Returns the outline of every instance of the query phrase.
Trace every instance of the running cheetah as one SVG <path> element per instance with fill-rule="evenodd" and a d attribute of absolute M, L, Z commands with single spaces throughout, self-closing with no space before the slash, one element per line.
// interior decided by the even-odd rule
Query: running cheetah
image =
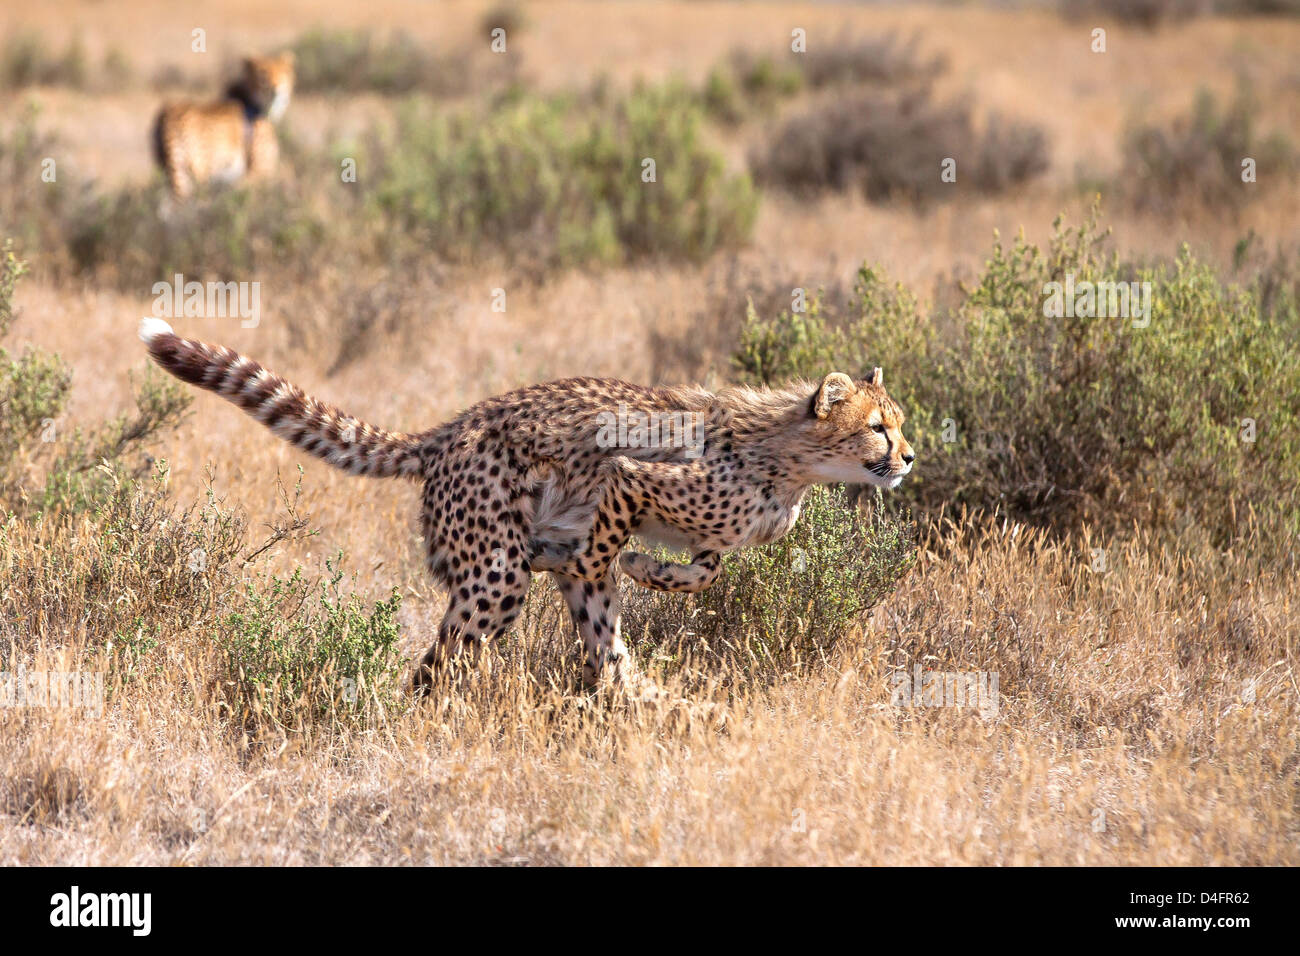
<path fill-rule="evenodd" d="M 278 162 L 279 146 L 273 123 L 278 122 L 286 110 L 294 83 L 294 55 L 287 51 L 276 57 L 248 57 L 243 60 L 241 77 L 229 86 L 223 99 L 207 104 L 171 103 L 164 106 L 155 120 L 152 139 L 155 158 L 165 173 L 173 196 L 182 200 L 191 195 L 197 185 L 212 182 L 233 183 L 246 175 L 253 177 L 270 173 Z"/>
<path fill-rule="evenodd" d="M 576 378 L 534 385 L 477 403 L 455 419 L 419 434 L 386 431 L 348 416 L 231 349 L 180 338 L 162 319 L 146 318 L 139 332 L 155 362 L 181 380 L 214 391 L 299 448 L 357 476 L 409 478 L 423 483 L 421 520 L 428 570 L 451 594 L 437 639 L 416 670 L 416 689 L 426 693 L 436 670 L 468 651 L 475 660 L 485 642 L 505 633 L 520 612 L 533 572 L 548 571 L 563 595 L 584 648 L 584 683 L 643 687 L 620 635 L 619 572 L 645 587 L 665 591 L 699 591 L 717 579 L 725 550 L 776 540 L 793 527 L 807 488 L 816 483 L 858 482 L 894 489 L 911 469 L 915 453 L 901 432 L 903 413 L 886 393 L 879 367 L 858 382 L 841 372 L 778 390 L 733 387 L 714 394 L 696 387 L 650 388 L 610 379 Z M 659 562 L 646 553 L 623 552 L 633 534 L 649 542 L 690 549 L 694 560 L 685 564 Z"/>

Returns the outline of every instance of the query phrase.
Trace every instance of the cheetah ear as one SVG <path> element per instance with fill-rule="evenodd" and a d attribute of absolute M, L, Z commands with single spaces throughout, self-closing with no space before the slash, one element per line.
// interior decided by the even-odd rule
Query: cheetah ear
<path fill-rule="evenodd" d="M 825 377 L 815 397 L 813 411 L 818 419 L 825 419 L 829 414 L 832 406 L 836 403 L 843 400 L 856 392 L 856 387 L 849 376 L 841 372 L 832 372 Z"/>
<path fill-rule="evenodd" d="M 876 367 L 864 377 L 863 382 L 866 385 L 874 385 L 883 387 L 883 371 L 881 367 Z"/>

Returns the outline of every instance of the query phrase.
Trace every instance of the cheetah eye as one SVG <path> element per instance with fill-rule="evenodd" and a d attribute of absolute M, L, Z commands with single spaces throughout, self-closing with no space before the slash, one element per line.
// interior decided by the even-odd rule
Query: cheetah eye
<path fill-rule="evenodd" d="M 877 424 L 872 426 L 871 426 L 873 431 L 882 434 L 886 432 L 886 427 L 882 424 Z"/>

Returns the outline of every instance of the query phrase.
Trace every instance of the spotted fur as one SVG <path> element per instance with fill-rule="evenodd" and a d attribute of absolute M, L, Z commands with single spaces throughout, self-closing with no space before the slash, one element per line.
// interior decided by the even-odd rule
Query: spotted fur
<path fill-rule="evenodd" d="M 153 128 L 154 157 L 165 173 L 173 195 L 184 200 L 197 186 L 211 182 L 232 183 L 246 176 L 257 177 L 271 173 L 278 162 L 279 146 L 273 123 L 278 122 L 287 107 L 294 83 L 294 57 L 290 51 L 275 57 L 251 57 L 244 59 L 240 78 L 229 86 L 223 99 L 204 104 L 187 102 L 169 103 L 160 110 Z"/>
<path fill-rule="evenodd" d="M 729 388 L 715 394 L 693 387 L 651 388 L 608 379 L 576 378 L 530 386 L 476 404 L 453 420 L 419 434 L 392 432 L 366 424 L 310 396 L 260 365 L 226 348 L 180 338 L 161 320 L 145 319 L 139 332 L 154 360 L 174 376 L 225 397 L 300 449 L 356 475 L 417 479 L 423 487 L 420 519 L 429 571 L 450 593 L 439 635 L 417 671 L 417 686 L 426 689 L 436 668 L 506 632 L 520 612 L 533 572 L 551 572 L 584 646 L 584 681 L 627 686 L 636 676 L 620 634 L 618 576 L 623 572 L 645 588 L 696 592 L 716 580 L 725 551 L 778 539 L 794 526 L 805 492 L 815 483 L 854 482 L 892 488 L 910 471 L 915 455 L 900 431 L 904 415 L 885 392 L 880 368 L 858 382 L 840 372 L 780 390 Z M 671 443 L 610 443 L 609 417 L 622 413 L 695 416 L 703 440 L 695 448 Z M 645 553 L 624 552 L 631 536 L 688 548 L 694 558 L 686 564 L 657 561 Z"/>

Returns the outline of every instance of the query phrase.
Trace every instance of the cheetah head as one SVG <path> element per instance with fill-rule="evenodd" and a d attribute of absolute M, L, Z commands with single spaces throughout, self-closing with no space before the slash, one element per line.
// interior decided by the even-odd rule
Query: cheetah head
<path fill-rule="evenodd" d="M 278 122 L 287 108 L 293 88 L 295 76 L 294 55 L 290 50 L 273 57 L 245 57 L 242 63 L 243 72 L 242 85 L 250 101 L 273 122 Z"/>
<path fill-rule="evenodd" d="M 815 447 L 811 471 L 818 482 L 867 483 L 881 488 L 894 489 L 910 471 L 915 457 L 913 449 L 901 432 L 904 414 L 884 390 L 882 370 L 878 366 L 866 377 L 856 382 L 843 372 L 833 372 L 825 377 L 812 399 L 811 424 Z"/>

